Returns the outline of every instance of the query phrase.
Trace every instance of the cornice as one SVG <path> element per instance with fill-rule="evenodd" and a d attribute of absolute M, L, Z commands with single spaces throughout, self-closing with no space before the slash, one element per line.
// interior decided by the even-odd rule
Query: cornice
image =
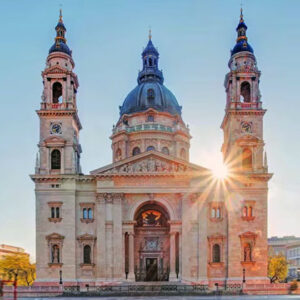
<path fill-rule="evenodd" d="M 58 182 L 69 181 L 88 182 L 95 182 L 95 177 L 91 175 L 86 175 L 72 174 L 68 175 L 62 174 L 32 174 L 34 175 L 30 175 L 31 179 L 35 182 L 39 182 L 37 183 L 44 182 Z"/>
<path fill-rule="evenodd" d="M 38 115 L 39 116 L 72 116 L 77 124 L 79 130 L 82 129 L 82 126 L 78 116 L 77 110 L 75 109 L 68 110 L 60 109 L 53 109 L 51 110 L 36 110 L 36 112 Z"/>

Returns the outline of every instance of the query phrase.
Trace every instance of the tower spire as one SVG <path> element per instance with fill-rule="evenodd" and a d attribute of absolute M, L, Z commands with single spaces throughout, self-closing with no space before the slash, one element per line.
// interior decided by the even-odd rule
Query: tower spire
<path fill-rule="evenodd" d="M 146 81 L 158 81 L 163 84 L 163 75 L 161 71 L 158 68 L 159 53 L 153 44 L 152 39 L 152 34 L 151 29 L 150 27 L 148 36 L 149 38 L 146 48 L 143 50 L 142 55 L 143 67 L 142 71 L 139 72 L 138 79 L 138 83 L 140 83 Z"/>
<path fill-rule="evenodd" d="M 62 13 L 62 9 L 60 9 L 59 14 L 59 19 L 57 24 L 55 28 L 56 32 L 55 43 L 51 48 L 50 47 L 49 54 L 53 52 L 63 52 L 71 56 L 72 54 L 71 50 L 68 47 L 66 43 L 67 41 L 65 37 L 65 35 L 66 31 L 67 31 L 63 21 Z"/>
<path fill-rule="evenodd" d="M 235 46 L 231 52 L 232 56 L 233 55 L 239 52 L 246 51 L 253 53 L 253 50 L 251 46 L 249 45 L 247 36 L 246 35 L 247 27 L 244 20 L 243 9 L 241 6 L 240 12 L 240 16 L 239 23 L 236 29 L 237 33 L 236 45 Z"/>
<path fill-rule="evenodd" d="M 60 9 L 59 19 L 59 23 L 63 23 L 62 14 L 62 9 Z"/>

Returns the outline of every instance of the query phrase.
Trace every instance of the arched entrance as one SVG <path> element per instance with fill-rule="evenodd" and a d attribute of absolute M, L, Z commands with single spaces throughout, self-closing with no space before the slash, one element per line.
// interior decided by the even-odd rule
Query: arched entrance
<path fill-rule="evenodd" d="M 135 231 L 134 240 L 135 273 L 136 281 L 167 281 L 169 278 L 170 254 L 170 227 L 168 222 L 170 219 L 168 212 L 160 204 L 156 203 L 147 203 L 138 209 L 135 215 L 135 220 L 136 222 L 134 230 Z"/>

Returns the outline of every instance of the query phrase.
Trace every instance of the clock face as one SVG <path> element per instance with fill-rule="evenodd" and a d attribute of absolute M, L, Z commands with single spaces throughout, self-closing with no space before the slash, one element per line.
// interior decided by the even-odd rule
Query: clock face
<path fill-rule="evenodd" d="M 55 123 L 51 125 L 51 134 L 60 134 L 62 133 L 61 126 L 60 124 Z"/>
<path fill-rule="evenodd" d="M 242 132 L 247 133 L 251 133 L 252 131 L 252 122 L 250 122 L 242 121 L 241 124 L 241 128 Z"/>

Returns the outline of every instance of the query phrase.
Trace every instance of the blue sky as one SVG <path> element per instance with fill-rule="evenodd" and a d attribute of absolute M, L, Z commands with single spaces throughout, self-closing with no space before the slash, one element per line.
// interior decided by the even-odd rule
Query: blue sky
<path fill-rule="evenodd" d="M 72 50 L 80 85 L 78 92 L 78 109 L 83 128 L 80 139 L 83 150 L 81 164 L 85 173 L 111 162 L 110 137 L 112 126 L 118 120 L 118 107 L 136 83 L 137 74 L 141 66 L 140 53 L 147 42 L 148 28 L 152 28 L 153 42 L 160 52 L 160 66 L 163 70 L 166 85 L 176 96 L 183 109 L 183 119 L 190 127 L 193 138 L 191 144 L 191 161 L 206 167 L 212 167 L 221 160 L 220 151 L 223 137 L 220 126 L 224 113 L 225 102 L 224 77 L 228 70 L 227 65 L 231 48 L 235 45 L 236 34 L 235 29 L 239 19 L 240 0 L 176 0 L 100 0 L 25 0 L 0 0 L 0 20 L 1 44 L 0 97 L 1 101 L 0 194 L 1 213 L 0 242 L 21 246 L 34 255 L 35 241 L 35 205 L 34 186 L 29 177 L 33 173 L 39 135 L 39 123 L 35 110 L 39 108 L 42 91 L 42 80 L 41 75 L 49 49 L 53 42 L 60 4 L 62 4 L 64 21 L 67 28 L 67 43 Z M 263 105 L 268 110 L 264 119 L 264 135 L 270 170 L 275 175 L 270 183 L 269 204 L 269 235 L 300 235 L 299 217 L 300 209 L 299 110 L 300 50 L 300 0 L 243 0 L 245 22 L 248 26 L 248 39 L 254 50 L 261 72 L 261 89 Z"/>

